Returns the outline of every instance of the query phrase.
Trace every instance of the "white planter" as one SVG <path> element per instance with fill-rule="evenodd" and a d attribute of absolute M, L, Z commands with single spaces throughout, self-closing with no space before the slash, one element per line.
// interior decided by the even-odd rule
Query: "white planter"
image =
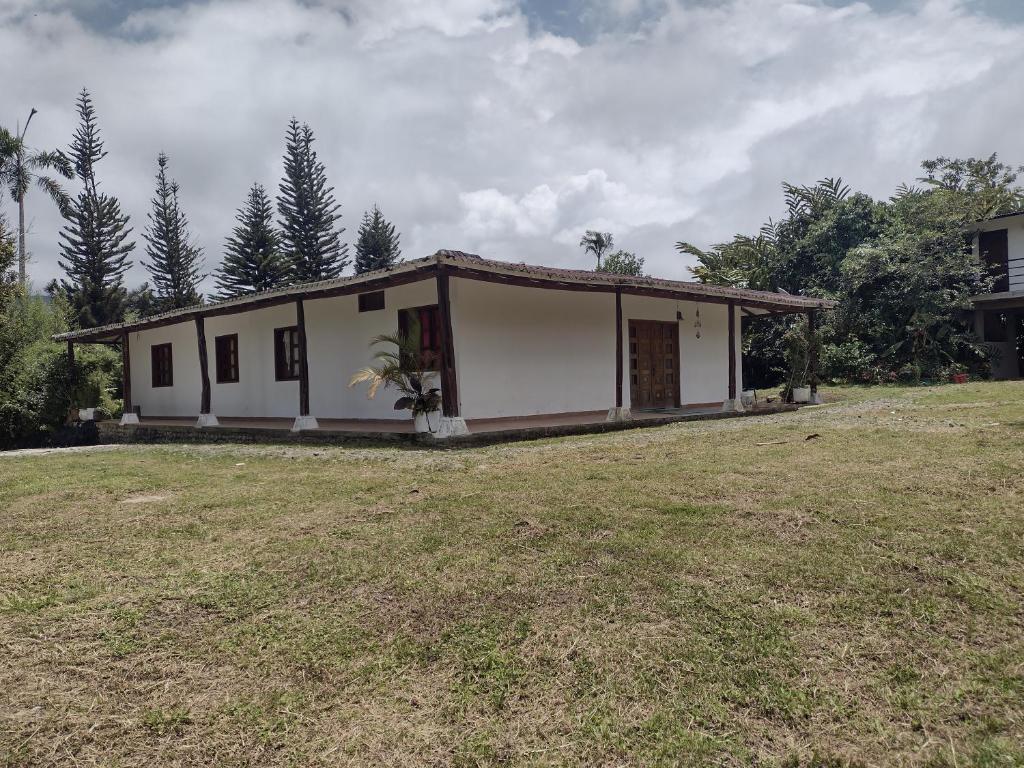
<path fill-rule="evenodd" d="M 741 393 L 741 402 L 745 408 L 751 408 L 755 403 L 755 390 L 743 390 Z"/>
<path fill-rule="evenodd" d="M 427 413 L 417 413 L 414 418 L 414 428 L 417 433 L 433 433 L 438 431 L 441 419 L 441 412 L 438 410 Z"/>
<path fill-rule="evenodd" d="M 809 386 L 805 387 L 794 387 L 792 391 L 793 399 L 795 403 L 809 403 L 811 399 L 811 390 Z"/>

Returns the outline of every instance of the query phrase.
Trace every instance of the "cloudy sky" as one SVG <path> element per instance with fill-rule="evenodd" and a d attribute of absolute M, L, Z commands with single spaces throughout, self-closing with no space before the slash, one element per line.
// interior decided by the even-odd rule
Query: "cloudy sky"
<path fill-rule="evenodd" d="M 1000 154 L 1007 162 L 1024 163 L 1024 1 L 1001 0 L 337 0 L 0 0 L 0 123 L 12 129 L 36 106 L 29 143 L 42 148 L 65 148 L 75 127 L 74 99 L 84 85 L 92 92 L 109 155 L 98 168 L 103 189 L 119 196 L 139 239 L 139 258 L 158 152 L 166 152 L 208 269 L 216 268 L 236 210 L 253 180 L 276 192 L 285 125 L 292 115 L 312 125 L 351 240 L 363 211 L 376 202 L 401 231 L 406 258 L 449 247 L 507 260 L 591 268 L 576 243 L 586 228 L 612 231 L 617 245 L 643 255 L 652 274 L 686 278 L 688 262 L 672 248 L 679 238 L 708 246 L 781 213 L 780 180 L 803 183 L 838 174 L 856 188 L 885 198 L 900 181 L 913 180 L 923 157 Z M 48 201 L 35 192 L 29 198 L 31 274 L 37 287 L 56 276 L 59 218 Z M 128 282 L 141 283 L 147 273 L 136 265 Z"/>

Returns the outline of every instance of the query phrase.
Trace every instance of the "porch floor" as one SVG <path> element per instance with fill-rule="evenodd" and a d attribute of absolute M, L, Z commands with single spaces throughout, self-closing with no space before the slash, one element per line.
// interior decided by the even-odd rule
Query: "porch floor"
<path fill-rule="evenodd" d="M 474 419 L 467 419 L 467 425 L 471 434 L 519 430 L 525 429 L 598 424 L 606 422 L 607 411 L 588 412 L 551 414 L 517 417 Z M 412 419 L 344 419 L 318 418 L 319 431 L 336 432 L 414 434 Z M 294 418 L 267 418 L 217 417 L 221 426 L 204 428 L 209 430 L 226 429 L 251 429 L 285 431 L 290 432 Z M 718 413 L 721 407 L 706 407 L 643 410 L 632 413 L 632 420 L 642 422 L 657 421 Z M 138 426 L 155 428 L 166 427 L 195 428 L 197 417 L 142 417 Z"/>
<path fill-rule="evenodd" d="M 194 417 L 143 417 L 138 425 L 120 426 L 116 420 L 98 423 L 101 436 L 106 442 L 225 441 L 253 442 L 258 441 L 344 442 L 354 440 L 403 440 L 444 444 L 458 444 L 525 439 L 591 432 L 600 432 L 666 424 L 681 421 L 722 418 L 794 410 L 797 406 L 762 405 L 745 413 L 722 413 L 720 406 L 635 411 L 628 422 L 607 422 L 607 411 L 554 414 L 508 418 L 466 420 L 470 435 L 437 442 L 428 435 L 416 435 L 411 419 L 361 420 L 318 418 L 319 429 L 292 433 L 293 418 L 253 418 L 219 417 L 220 427 L 196 428 Z"/>

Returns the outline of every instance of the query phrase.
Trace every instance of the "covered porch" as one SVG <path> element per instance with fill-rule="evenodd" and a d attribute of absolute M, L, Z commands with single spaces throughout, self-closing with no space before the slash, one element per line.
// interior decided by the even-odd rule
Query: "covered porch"
<path fill-rule="evenodd" d="M 992 377 L 998 380 L 1017 379 L 1024 376 L 1024 290 L 1014 290 L 981 295 L 971 298 L 975 309 L 975 331 L 978 337 L 996 352 L 992 370 Z"/>

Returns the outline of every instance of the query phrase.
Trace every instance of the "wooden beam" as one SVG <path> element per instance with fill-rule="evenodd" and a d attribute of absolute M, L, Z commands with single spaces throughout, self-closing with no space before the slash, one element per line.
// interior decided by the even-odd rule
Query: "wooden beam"
<path fill-rule="evenodd" d="M 68 369 L 68 378 L 70 407 L 73 408 L 76 406 L 75 397 L 75 392 L 77 385 L 77 377 L 75 357 L 74 344 L 73 340 L 67 340 L 67 347 Z"/>
<path fill-rule="evenodd" d="M 458 417 L 460 413 L 454 343 L 451 316 L 449 275 L 446 269 L 441 269 L 436 277 L 437 295 L 440 319 L 441 343 L 440 378 L 441 378 L 442 412 L 445 417 Z"/>
<path fill-rule="evenodd" d="M 211 411 L 211 390 L 210 379 L 208 369 L 208 353 L 205 332 L 205 322 L 202 316 L 195 317 L 198 346 L 201 380 L 201 395 L 200 414 L 209 414 Z"/>
<path fill-rule="evenodd" d="M 132 413 L 133 409 L 131 389 L 131 377 L 130 362 L 129 333 L 125 332 L 121 337 L 122 369 L 123 406 L 122 413 Z"/>
<path fill-rule="evenodd" d="M 730 401 L 736 401 L 736 375 L 737 371 L 736 360 L 736 318 L 735 308 L 732 303 L 727 306 L 728 314 L 728 397 Z"/>
<path fill-rule="evenodd" d="M 616 367 L 615 404 L 616 408 L 623 408 L 623 339 L 622 324 L 623 320 L 621 299 L 622 295 L 621 290 L 617 289 L 615 293 L 616 353 Z"/>
<path fill-rule="evenodd" d="M 309 401 L 309 385 L 307 341 L 303 299 L 299 299 L 296 303 L 297 326 L 298 330 L 300 363 L 299 368 L 299 408 L 300 416 L 308 416 L 310 412 Z"/>

